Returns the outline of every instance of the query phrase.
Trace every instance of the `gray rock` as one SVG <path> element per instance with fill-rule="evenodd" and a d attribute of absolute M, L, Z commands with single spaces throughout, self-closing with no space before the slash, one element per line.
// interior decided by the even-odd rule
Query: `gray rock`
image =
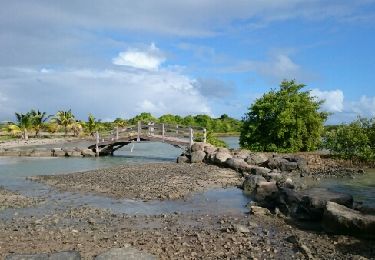
<path fill-rule="evenodd" d="M 21 255 L 23 254 L 17 255 L 18 254 L 9 255 L 4 259 L 9 260 L 80 260 L 81 258 L 79 252 L 73 251 L 63 251 L 65 252 L 61 252 L 50 254 L 43 254 L 25 255 Z"/>
<path fill-rule="evenodd" d="M 239 225 L 234 225 L 234 229 L 236 232 L 243 233 L 250 233 L 250 231 L 246 226 L 238 224 Z"/>
<path fill-rule="evenodd" d="M 251 206 L 250 209 L 250 213 L 254 215 L 271 215 L 271 211 L 270 213 L 269 209 L 263 207 L 257 206 Z"/>
<path fill-rule="evenodd" d="M 275 182 L 282 180 L 284 178 L 281 174 L 280 172 L 276 172 L 272 171 L 272 172 L 267 173 L 264 175 L 263 176 L 269 181 L 277 181 Z"/>
<path fill-rule="evenodd" d="M 19 152 L 19 156 L 30 156 L 33 151 L 34 150 L 29 150 L 31 149 L 27 150 L 22 150 Z"/>
<path fill-rule="evenodd" d="M 189 162 L 189 158 L 187 156 L 183 155 L 179 156 L 177 159 L 177 163 L 188 163 Z"/>
<path fill-rule="evenodd" d="M 282 162 L 280 166 L 280 170 L 283 171 L 289 172 L 295 170 L 299 169 L 298 168 L 298 166 L 297 162 Z"/>
<path fill-rule="evenodd" d="M 15 149 L 16 150 L 5 150 L 3 153 L 4 156 L 20 156 L 20 151 Z"/>
<path fill-rule="evenodd" d="M 326 231 L 340 234 L 344 234 L 355 235 L 368 238 L 375 238 L 375 216 L 373 215 L 362 214 L 361 212 L 354 210 L 338 204 L 334 202 L 328 202 L 323 217 L 322 225 Z"/>
<path fill-rule="evenodd" d="M 65 151 L 61 150 L 56 150 L 53 152 L 53 156 L 58 157 L 63 157 L 67 156 L 67 153 Z"/>
<path fill-rule="evenodd" d="M 289 162 L 289 161 L 285 159 L 280 157 L 275 156 L 269 159 L 267 164 L 268 166 L 268 168 L 273 169 L 281 169 L 281 165 Z"/>
<path fill-rule="evenodd" d="M 82 151 L 82 155 L 85 157 L 92 157 L 96 156 L 95 152 L 94 152 L 90 149 L 85 149 L 83 150 Z"/>
<path fill-rule="evenodd" d="M 214 159 L 214 163 L 221 165 L 225 163 L 227 159 L 232 158 L 232 155 L 230 153 L 224 152 L 220 152 L 220 151 L 216 153 Z"/>
<path fill-rule="evenodd" d="M 199 163 L 203 162 L 203 161 L 205 158 L 206 157 L 206 153 L 200 150 L 201 151 L 192 152 L 191 155 L 191 163 Z"/>
<path fill-rule="evenodd" d="M 216 152 L 217 148 L 211 145 L 208 145 L 204 147 L 204 152 L 208 153 L 206 154 L 209 155 L 214 154 Z"/>
<path fill-rule="evenodd" d="M 230 153 L 230 150 L 227 148 L 219 147 L 221 148 L 217 148 L 218 153 L 219 152 L 226 153 Z"/>
<path fill-rule="evenodd" d="M 260 182 L 257 183 L 254 193 L 256 195 L 254 196 L 256 201 L 260 202 L 264 202 L 268 200 L 273 200 L 276 195 L 277 197 L 278 191 L 278 189 L 275 181 L 268 182 L 264 181 Z"/>
<path fill-rule="evenodd" d="M 238 150 L 240 151 L 236 151 L 234 154 L 234 157 L 237 158 L 243 159 L 243 160 L 247 159 L 249 155 L 249 151 L 245 150 Z"/>
<path fill-rule="evenodd" d="M 263 165 L 268 161 L 268 157 L 265 154 L 261 153 L 250 153 L 246 160 L 248 164 L 255 165 Z"/>
<path fill-rule="evenodd" d="M 204 151 L 205 146 L 207 146 L 207 144 L 202 142 L 196 142 L 192 145 L 191 150 L 192 152 L 203 151 Z"/>
<path fill-rule="evenodd" d="M 29 155 L 32 157 L 48 157 L 52 156 L 52 152 L 48 150 L 43 151 L 39 151 L 35 150 Z"/>
<path fill-rule="evenodd" d="M 243 159 L 239 158 L 230 158 L 226 160 L 225 165 L 225 166 L 235 170 L 239 172 L 246 172 L 250 171 L 251 167 L 249 167 L 249 166 Z"/>
<path fill-rule="evenodd" d="M 243 183 L 243 187 L 244 191 L 246 194 L 250 194 L 253 193 L 256 188 L 257 184 L 260 182 L 265 182 L 266 180 L 264 177 L 256 175 L 250 175 L 246 177 Z"/>
<path fill-rule="evenodd" d="M 157 259 L 157 257 L 148 253 L 144 252 L 142 252 L 134 248 L 133 249 L 130 245 L 126 245 L 122 248 L 113 248 L 95 257 L 95 260 L 139 260 L 152 260 Z"/>
<path fill-rule="evenodd" d="M 251 169 L 251 174 L 257 175 L 261 175 L 264 176 L 271 172 L 271 170 L 267 168 L 258 166 L 252 166 Z"/>

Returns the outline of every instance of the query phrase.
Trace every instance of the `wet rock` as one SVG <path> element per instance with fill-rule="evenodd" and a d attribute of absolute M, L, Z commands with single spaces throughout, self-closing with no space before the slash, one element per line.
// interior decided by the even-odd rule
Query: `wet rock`
<path fill-rule="evenodd" d="M 228 152 L 220 152 L 220 151 L 216 153 L 214 158 L 214 162 L 218 164 L 219 165 L 221 165 L 225 163 L 227 159 L 232 158 L 232 155 Z"/>
<path fill-rule="evenodd" d="M 355 235 L 368 238 L 375 238 L 375 216 L 373 215 L 364 214 L 360 212 L 346 207 L 342 205 L 338 204 L 334 202 L 327 202 L 326 209 L 324 213 L 322 222 L 323 226 L 326 231 L 340 234 L 344 234 Z"/>
<path fill-rule="evenodd" d="M 52 156 L 52 154 L 51 150 L 44 148 L 36 148 L 31 152 L 30 156 L 33 157 L 48 157 Z"/>
<path fill-rule="evenodd" d="M 246 177 L 244 183 L 243 181 L 243 186 L 244 192 L 248 194 L 252 194 L 256 188 L 257 184 L 260 182 L 265 182 L 266 180 L 264 177 L 256 175 L 250 175 Z"/>
<path fill-rule="evenodd" d="M 22 254 L 16 255 L 18 254 L 9 255 L 4 259 L 9 260 L 80 260 L 81 258 L 79 252 L 73 251 L 63 251 L 65 252 L 61 252 L 50 254 L 40 254 L 28 255 Z"/>
<path fill-rule="evenodd" d="M 191 163 L 200 163 L 205 159 L 206 153 L 200 150 L 201 151 L 196 151 L 191 153 Z"/>
<path fill-rule="evenodd" d="M 34 150 L 22 150 L 19 152 L 19 156 L 30 156 L 33 151 Z"/>
<path fill-rule="evenodd" d="M 187 156 L 183 155 L 179 156 L 177 159 L 177 163 L 188 163 L 189 162 L 189 158 Z"/>
<path fill-rule="evenodd" d="M 247 158 L 246 160 L 248 164 L 255 165 L 266 165 L 264 164 L 268 161 L 268 157 L 265 154 L 261 153 L 251 153 Z"/>
<path fill-rule="evenodd" d="M 12 149 L 10 150 L 5 150 L 3 153 L 4 156 L 20 156 L 20 150 L 16 149 Z"/>
<path fill-rule="evenodd" d="M 113 248 L 95 257 L 95 260 L 120 260 L 127 259 L 132 260 L 130 259 L 139 260 L 150 260 L 157 259 L 157 257 L 148 253 L 140 251 L 134 248 L 129 245 L 126 245 L 122 248 Z"/>

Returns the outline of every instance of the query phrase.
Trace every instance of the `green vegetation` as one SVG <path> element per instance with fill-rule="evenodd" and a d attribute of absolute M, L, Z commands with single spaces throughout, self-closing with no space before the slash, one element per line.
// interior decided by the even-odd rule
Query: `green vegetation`
<path fill-rule="evenodd" d="M 71 110 L 65 111 L 61 111 L 63 110 L 59 111 L 58 111 L 52 121 L 56 122 L 59 125 L 63 126 L 65 135 L 66 136 L 68 132 L 68 128 L 72 126 L 72 124 L 76 122 L 75 118 Z"/>
<path fill-rule="evenodd" d="M 279 91 L 272 90 L 264 95 L 253 103 L 244 118 L 240 138 L 240 145 L 245 148 L 255 151 L 282 152 L 312 151 L 317 149 L 321 141 L 321 135 L 324 129 L 323 125 L 328 116 L 327 112 L 318 112 L 322 103 L 311 96 L 309 91 L 302 91 L 304 84 L 297 84 L 294 80 L 281 82 Z"/>
<path fill-rule="evenodd" d="M 335 127 L 331 127 L 325 132 L 323 147 L 329 150 L 333 154 L 340 158 L 353 160 L 354 159 L 358 159 L 362 161 L 370 161 L 375 160 L 375 118 L 370 119 L 362 118 L 358 118 L 357 120 L 349 124 L 345 125 L 343 124 L 339 126 Z"/>

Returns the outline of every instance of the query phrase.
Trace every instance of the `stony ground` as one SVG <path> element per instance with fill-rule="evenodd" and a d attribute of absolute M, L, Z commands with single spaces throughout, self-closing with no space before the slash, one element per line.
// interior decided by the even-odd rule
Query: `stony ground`
<path fill-rule="evenodd" d="M 37 204 L 42 200 L 39 199 L 29 198 L 19 194 L 15 192 L 10 191 L 0 186 L 0 210 L 8 208 L 20 208 L 33 206 Z"/>
<path fill-rule="evenodd" d="M 221 216 L 213 215 L 186 215 L 177 213 L 153 216 L 113 214 L 108 211 L 85 207 L 81 207 L 54 213 L 41 218 L 29 217 L 15 217 L 11 219 L 0 221 L 0 258 L 12 253 L 44 253 L 68 250 L 74 250 L 79 251 L 84 259 L 89 259 L 111 248 L 129 244 L 138 249 L 155 255 L 161 259 L 368 259 L 373 259 L 375 255 L 375 243 L 345 236 L 331 236 L 315 231 L 304 231 L 288 224 L 284 219 L 274 216 L 238 214 Z"/>
<path fill-rule="evenodd" d="M 122 198 L 148 200 L 178 199 L 183 198 L 194 192 L 205 190 L 211 188 L 241 185 L 242 181 L 240 175 L 234 171 L 229 169 L 220 168 L 216 166 L 199 164 L 154 163 L 156 164 L 133 165 L 129 165 L 117 167 L 63 175 L 37 176 L 30 179 L 46 184 L 64 191 L 84 192 L 95 193 L 117 198 Z"/>

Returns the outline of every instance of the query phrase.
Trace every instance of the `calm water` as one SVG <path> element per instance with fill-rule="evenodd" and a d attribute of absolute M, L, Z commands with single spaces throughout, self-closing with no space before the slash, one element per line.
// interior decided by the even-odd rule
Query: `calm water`
<path fill-rule="evenodd" d="M 31 215 L 42 215 L 54 210 L 59 209 L 85 205 L 110 209 L 115 212 L 121 212 L 131 214 L 159 214 L 178 211 L 179 212 L 194 212 L 214 214 L 236 212 L 246 212 L 245 206 L 250 199 L 243 195 L 241 190 L 236 188 L 222 189 L 216 189 L 205 192 L 199 193 L 186 200 L 168 201 L 156 201 L 146 202 L 130 200 L 119 200 L 93 195 L 84 195 L 75 193 L 63 192 L 59 192 L 45 185 L 26 180 L 28 176 L 57 174 L 89 170 L 109 167 L 124 164 L 131 164 L 153 162 L 171 162 L 175 161 L 176 157 L 181 154 L 182 150 L 167 144 L 159 143 L 137 143 L 133 146 L 127 146 L 117 151 L 113 157 L 86 158 L 41 158 L 19 157 L 0 157 L 0 185 L 28 196 L 47 198 L 46 202 L 35 208 L 23 209 L 9 209 L 2 213 L 0 217 L 10 217 L 16 210 L 18 214 Z M 68 145 L 71 147 L 83 145 L 74 143 Z"/>
<path fill-rule="evenodd" d="M 239 141 L 239 137 L 237 136 L 231 136 L 229 137 L 218 137 L 222 140 L 227 144 L 229 148 L 232 148 L 236 149 L 240 148 Z"/>

